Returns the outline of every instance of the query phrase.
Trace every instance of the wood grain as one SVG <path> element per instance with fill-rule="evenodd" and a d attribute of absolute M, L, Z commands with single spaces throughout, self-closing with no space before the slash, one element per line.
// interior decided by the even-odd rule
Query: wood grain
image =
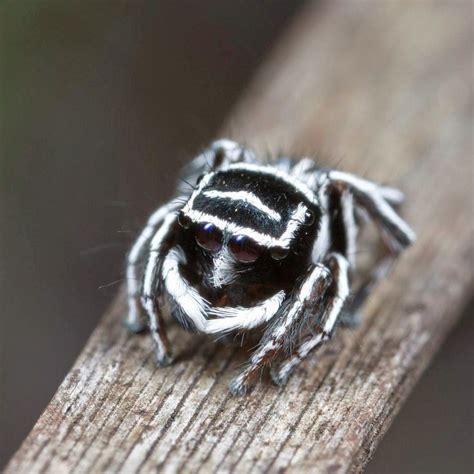
<path fill-rule="evenodd" d="M 471 81 L 473 32 L 470 2 L 413 2 L 409 9 L 401 2 L 333 2 L 326 4 L 310 3 L 281 41 L 230 118 L 224 131 L 261 149 L 284 150 L 312 154 L 318 149 L 321 162 L 400 186 L 409 197 L 403 213 L 418 233 L 418 242 L 404 255 L 389 278 L 379 285 L 365 308 L 363 325 L 357 330 L 340 330 L 332 341 L 302 365 L 284 389 L 273 387 L 265 378 L 248 397 L 232 398 L 226 386 L 246 354 L 236 348 L 221 346 L 173 327 L 170 335 L 181 358 L 171 368 L 159 369 L 154 366 L 149 336 L 129 336 L 119 323 L 126 312 L 122 293 L 108 311 L 39 421 L 7 467 L 6 473 L 163 472 L 361 472 L 397 411 L 472 295 L 472 140 L 473 96 Z"/>

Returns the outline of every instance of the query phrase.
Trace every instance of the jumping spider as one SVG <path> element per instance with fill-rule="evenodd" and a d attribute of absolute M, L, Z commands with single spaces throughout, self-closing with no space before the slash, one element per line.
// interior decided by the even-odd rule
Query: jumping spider
<path fill-rule="evenodd" d="M 177 197 L 154 212 L 129 253 L 127 270 L 129 311 L 126 325 L 135 333 L 145 328 L 144 311 L 156 346 L 157 362 L 163 366 L 171 363 L 172 357 L 163 322 L 163 315 L 172 315 L 186 330 L 218 336 L 254 332 L 262 337 L 245 370 L 232 381 L 230 389 L 233 394 L 244 394 L 264 366 L 272 363 L 271 377 L 277 385 L 284 384 L 293 368 L 314 348 L 331 337 L 337 324 L 354 324 L 358 308 L 374 282 L 387 266 L 387 258 L 382 260 L 368 281 L 349 298 L 360 216 L 370 217 L 379 229 L 390 261 L 415 239 L 415 234 L 392 208 L 404 200 L 401 192 L 340 171 L 318 168 L 312 160 L 306 158 L 298 161 L 282 158 L 267 162 L 260 161 L 253 151 L 230 140 L 218 140 L 192 161 L 185 171 L 185 181 L 191 184 L 191 190 L 179 185 Z"/>

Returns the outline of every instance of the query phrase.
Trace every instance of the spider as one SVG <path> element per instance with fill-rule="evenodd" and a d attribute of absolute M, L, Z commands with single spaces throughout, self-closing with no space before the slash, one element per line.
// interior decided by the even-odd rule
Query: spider
<path fill-rule="evenodd" d="M 245 368 L 230 384 L 232 395 L 245 394 L 263 368 L 270 364 L 272 381 L 278 385 L 286 383 L 291 372 L 313 349 L 329 339 L 339 324 L 354 325 L 358 319 L 358 309 L 373 286 L 403 249 L 414 241 L 415 234 L 393 209 L 403 201 L 403 193 L 393 188 L 379 185 L 351 174 L 331 169 L 318 168 L 313 160 L 306 158 L 297 161 L 282 157 L 271 161 L 260 160 L 252 150 L 231 140 L 223 139 L 214 142 L 185 168 L 183 181 L 191 185 L 190 189 L 180 184 L 175 198 L 154 212 L 130 251 L 127 262 L 128 300 L 129 309 L 126 324 L 131 331 L 138 332 L 146 328 L 146 317 L 154 341 L 157 361 L 160 366 L 169 365 L 173 359 L 163 319 L 169 314 L 187 330 L 219 337 L 244 333 L 258 335 L 258 343 Z M 375 265 L 371 275 L 350 298 L 350 282 L 353 276 L 357 234 L 361 217 L 370 218 L 378 227 L 387 251 L 386 256 Z"/>

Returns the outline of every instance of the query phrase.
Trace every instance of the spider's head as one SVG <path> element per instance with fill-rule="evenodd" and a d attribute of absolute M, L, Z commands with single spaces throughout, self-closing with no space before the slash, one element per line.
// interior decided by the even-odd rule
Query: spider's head
<path fill-rule="evenodd" d="M 209 219 L 198 222 L 192 224 L 182 211 L 179 216 L 180 225 L 184 229 L 183 238 L 186 242 L 183 246 L 188 256 L 187 260 L 195 267 L 199 282 L 205 287 L 213 289 L 221 289 L 236 283 L 242 284 L 243 282 L 252 283 L 258 274 L 262 275 L 262 270 L 268 266 L 269 250 L 256 242 L 253 238 L 242 233 L 230 233 L 226 231 L 225 226 L 220 226 L 218 222 Z M 287 249 L 279 249 L 274 251 L 275 259 L 282 259 L 287 256 Z"/>
<path fill-rule="evenodd" d="M 245 165 L 233 165 L 224 170 L 205 174 L 179 215 L 179 222 L 182 229 L 182 246 L 187 254 L 187 260 L 196 272 L 198 282 L 207 288 L 224 289 L 231 286 L 250 287 L 257 285 L 267 285 L 278 286 L 286 280 L 293 281 L 298 272 L 303 272 L 310 254 L 314 238 L 319 226 L 319 207 L 308 201 L 301 192 L 279 177 Z"/>

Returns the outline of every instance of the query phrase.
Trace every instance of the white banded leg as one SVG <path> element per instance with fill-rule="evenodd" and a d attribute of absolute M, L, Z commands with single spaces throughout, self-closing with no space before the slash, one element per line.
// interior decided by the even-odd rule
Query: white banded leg
<path fill-rule="evenodd" d="M 173 308 L 170 311 L 174 318 L 186 329 L 198 332 L 205 332 L 207 320 L 206 318 L 209 310 L 209 304 L 189 282 L 182 274 L 180 267 L 187 263 L 183 249 L 179 245 L 171 248 L 163 258 L 161 271 L 162 287 L 163 293 Z"/>
<path fill-rule="evenodd" d="M 151 334 L 155 343 L 156 356 L 158 364 L 164 366 L 172 362 L 172 357 L 166 332 L 157 300 L 159 296 L 158 291 L 158 285 L 163 258 L 163 245 L 171 233 L 177 220 L 177 213 L 174 211 L 165 216 L 161 225 L 151 240 L 150 247 L 149 256 L 145 271 L 143 286 L 142 303 L 148 315 Z"/>
<path fill-rule="evenodd" d="M 360 310 L 375 286 L 381 279 L 385 277 L 392 267 L 394 260 L 394 255 L 386 255 L 377 262 L 366 278 L 355 291 L 344 308 L 339 321 L 339 325 L 347 327 L 357 327 L 361 321 L 361 317 Z"/>
<path fill-rule="evenodd" d="M 351 195 L 355 198 L 355 210 L 363 216 L 371 217 L 380 231 L 382 239 L 388 251 L 375 265 L 370 274 L 355 292 L 354 296 L 344 310 L 340 318 L 341 325 L 350 326 L 356 326 L 360 321 L 359 310 L 377 282 L 387 274 L 396 258 L 403 250 L 407 246 L 415 240 L 416 236 L 404 220 L 400 218 L 392 206 L 399 206 L 404 200 L 404 194 L 397 189 L 385 186 L 381 186 L 348 173 L 332 171 L 328 173 L 329 180 L 328 186 L 334 186 L 341 191 L 341 209 L 347 234 L 347 255 L 351 263 L 351 268 L 354 268 L 357 226 L 354 220 L 354 215 L 350 208 L 354 208 L 354 204 L 349 197 Z"/>
<path fill-rule="evenodd" d="M 262 338 L 260 346 L 251 357 L 249 367 L 245 370 L 231 382 L 230 389 L 234 395 L 240 395 L 246 393 L 250 385 L 260 370 L 276 356 L 283 349 L 294 333 L 298 326 L 301 322 L 310 304 L 316 304 L 323 299 L 325 293 L 331 282 L 330 271 L 324 265 L 318 264 L 313 266 L 310 272 L 301 285 L 299 289 L 280 313 L 275 316 L 275 320 L 265 332 Z"/>
<path fill-rule="evenodd" d="M 210 149 L 213 154 L 213 158 L 212 167 L 215 168 L 224 167 L 234 163 L 245 162 L 255 162 L 256 158 L 255 153 L 251 150 L 232 140 L 223 138 L 215 141 L 211 144 Z"/>
<path fill-rule="evenodd" d="M 345 302 L 349 294 L 349 283 L 348 279 L 349 263 L 345 257 L 339 254 L 331 254 L 327 262 L 333 276 L 331 287 L 329 288 L 325 298 L 325 309 L 321 320 L 315 328 L 316 333 L 305 337 L 291 356 L 277 367 L 271 371 L 271 377 L 275 384 L 280 385 L 285 384 L 293 369 L 316 347 L 330 338 Z"/>
<path fill-rule="evenodd" d="M 395 207 L 401 205 L 405 198 L 404 193 L 398 189 L 388 186 L 378 186 L 379 191 L 385 200 L 391 205 Z"/>
<path fill-rule="evenodd" d="M 355 218 L 356 206 L 354 200 L 354 194 L 345 186 L 337 192 L 339 193 L 338 201 L 339 212 L 335 214 L 341 217 L 337 217 L 342 219 L 342 233 L 344 237 L 344 244 L 337 248 L 333 248 L 333 252 L 336 252 L 346 257 L 349 263 L 349 269 L 353 272 L 356 266 L 358 225 Z M 348 312 L 346 303 L 338 321 L 347 326 L 356 326 L 360 320 L 360 314 L 352 308 Z"/>
<path fill-rule="evenodd" d="M 142 276 L 141 265 L 148 251 L 150 242 L 166 215 L 174 211 L 177 207 L 177 203 L 173 201 L 162 206 L 151 215 L 145 227 L 132 247 L 127 259 L 126 277 L 127 281 L 127 291 L 128 313 L 125 322 L 128 329 L 133 332 L 140 332 L 146 328 L 146 322 L 143 316 L 143 310 L 140 300 L 140 295 L 142 283 Z"/>
<path fill-rule="evenodd" d="M 251 150 L 234 141 L 227 139 L 221 139 L 213 142 L 201 153 L 196 157 L 187 165 L 183 168 L 182 173 L 183 182 L 177 190 L 181 193 L 189 192 L 189 186 L 195 187 L 199 177 L 206 173 L 220 169 L 225 168 L 230 165 L 236 163 L 251 163 L 256 161 L 255 153 Z"/>
<path fill-rule="evenodd" d="M 386 251 L 384 255 L 375 263 L 368 275 L 354 292 L 344 309 L 339 322 L 341 326 L 352 327 L 358 326 L 361 320 L 360 310 L 370 294 L 379 281 L 383 279 L 390 271 L 396 259 L 402 250 L 398 243 L 384 228 L 380 227 L 380 232 Z"/>
<path fill-rule="evenodd" d="M 384 229 L 386 233 L 390 236 L 391 241 L 401 249 L 405 248 L 412 243 L 416 239 L 416 235 L 404 220 L 396 213 L 391 204 L 395 205 L 400 203 L 403 198 L 403 194 L 392 188 L 383 187 L 371 182 L 355 176 L 351 174 L 333 170 L 329 172 L 328 176 L 331 182 L 335 185 L 341 185 L 345 186 L 353 193 L 358 205 L 367 211 L 377 225 Z"/>
<path fill-rule="evenodd" d="M 355 269 L 356 251 L 356 244 L 358 231 L 358 227 L 355 220 L 354 195 L 346 189 L 341 193 L 340 200 L 341 212 L 344 224 L 346 245 L 344 253 L 350 263 L 351 268 Z"/>

